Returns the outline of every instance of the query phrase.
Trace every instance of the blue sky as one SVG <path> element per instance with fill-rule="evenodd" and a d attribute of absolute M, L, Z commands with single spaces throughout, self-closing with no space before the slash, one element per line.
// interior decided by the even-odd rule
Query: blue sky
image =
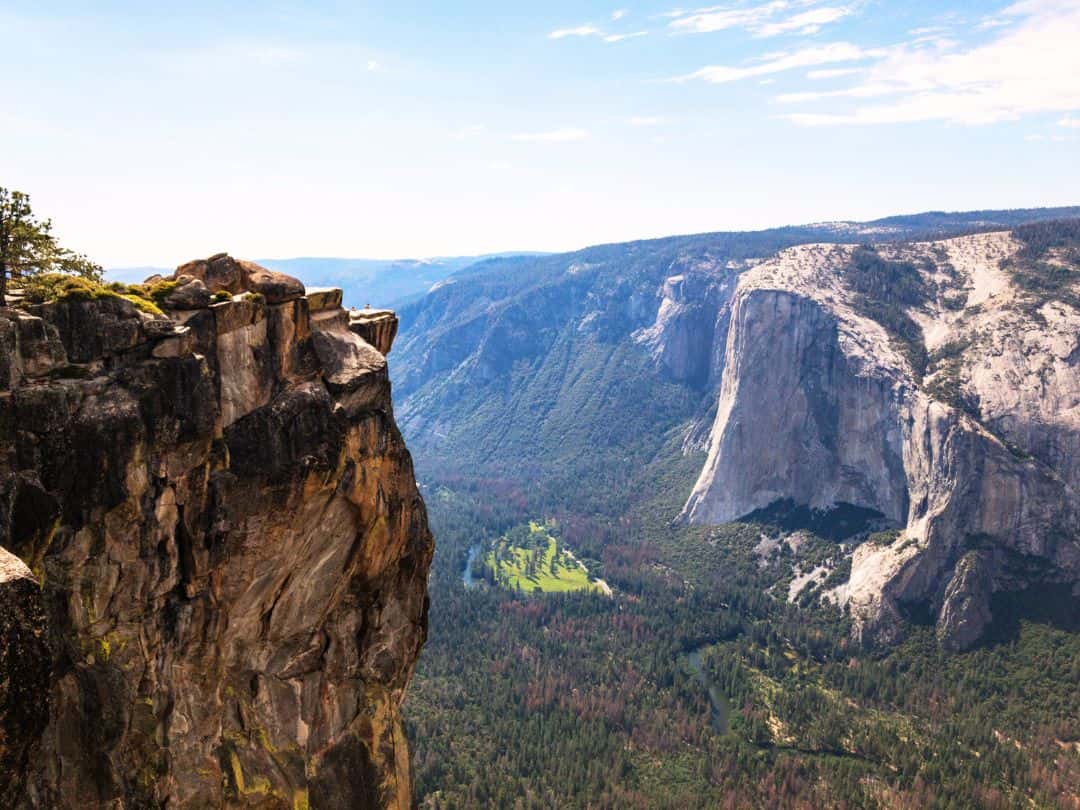
<path fill-rule="evenodd" d="M 1080 191 L 1080 0 L 1004 2 L 898 2 L 883 0 L 752 0 L 719 4 L 547 2 L 524 9 L 496 2 L 300 3 L 184 3 L 164 10 L 133 2 L 0 2 L 0 77 L 5 101 L 0 136 L 0 184 L 28 191 L 65 242 L 109 265 L 172 264 L 225 249 L 241 256 L 430 256 L 522 249 L 557 250 L 642 237 L 943 209 L 1077 204 Z"/>

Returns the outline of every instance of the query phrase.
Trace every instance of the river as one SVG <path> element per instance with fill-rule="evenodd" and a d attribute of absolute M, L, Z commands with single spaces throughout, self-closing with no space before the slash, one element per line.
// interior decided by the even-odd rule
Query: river
<path fill-rule="evenodd" d="M 702 650 L 711 645 L 704 645 L 695 649 L 686 655 L 687 663 L 698 679 L 706 688 L 709 698 L 711 710 L 710 712 L 712 725 L 717 733 L 722 734 L 727 732 L 729 724 L 730 706 L 725 696 L 720 689 L 710 682 L 702 662 Z"/>
<path fill-rule="evenodd" d="M 465 588 L 470 589 L 477 588 L 480 582 L 473 577 L 473 564 L 481 549 L 480 544 L 476 544 L 470 547 L 465 567 L 461 577 Z"/>

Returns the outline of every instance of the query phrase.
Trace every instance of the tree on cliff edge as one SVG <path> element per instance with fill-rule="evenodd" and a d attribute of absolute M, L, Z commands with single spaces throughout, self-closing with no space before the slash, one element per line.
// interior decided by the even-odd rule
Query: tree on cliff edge
<path fill-rule="evenodd" d="M 58 272 L 78 275 L 98 282 L 101 277 L 101 267 L 82 255 L 61 247 L 51 232 L 51 220 L 38 220 L 32 211 L 29 194 L 0 187 L 0 305 L 5 305 L 9 279 L 16 279 L 44 272 Z"/>

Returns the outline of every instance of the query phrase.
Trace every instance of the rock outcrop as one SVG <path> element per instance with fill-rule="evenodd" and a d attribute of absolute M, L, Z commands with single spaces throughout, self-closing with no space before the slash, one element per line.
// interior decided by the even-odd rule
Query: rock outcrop
<path fill-rule="evenodd" d="M 353 328 L 334 291 L 306 291 L 298 280 L 222 254 L 178 268 L 164 302 L 167 317 L 148 315 L 121 298 L 58 301 L 0 311 L 0 542 L 0 662 L 0 794 L 5 806 L 50 808 L 243 807 L 280 808 L 409 807 L 411 802 L 409 760 L 399 707 L 426 633 L 426 578 L 433 547 L 409 454 L 394 422 L 385 357 L 393 337 L 390 312 L 368 342 Z"/>
<path fill-rule="evenodd" d="M 891 643 L 902 633 L 902 618 L 929 609 L 944 647 L 963 650 L 983 637 L 992 620 L 993 594 L 1056 583 L 1072 587 L 1073 600 L 1080 598 L 1080 315 L 1069 275 L 1053 277 L 1060 288 L 1028 287 L 1005 270 L 1025 249 L 1010 233 L 993 233 L 928 243 L 880 246 L 874 256 L 883 286 L 908 284 L 893 300 L 871 301 L 851 271 L 857 247 L 811 245 L 792 248 L 742 275 L 732 298 L 717 410 L 706 463 L 683 514 L 696 524 L 731 521 L 785 498 L 823 510 L 844 503 L 875 510 L 900 530 L 891 544 L 866 543 L 855 550 L 850 581 L 842 590 L 862 640 Z M 1080 275 L 1080 270 L 1052 256 L 1037 259 Z"/>

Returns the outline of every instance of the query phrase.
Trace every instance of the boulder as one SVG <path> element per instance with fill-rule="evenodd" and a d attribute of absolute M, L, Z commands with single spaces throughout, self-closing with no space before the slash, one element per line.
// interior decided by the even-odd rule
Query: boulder
<path fill-rule="evenodd" d="M 203 309 L 210 305 L 212 298 L 211 292 L 202 280 L 195 278 L 180 284 L 164 298 L 162 304 L 165 309 L 188 310 Z"/>
<path fill-rule="evenodd" d="M 238 260 L 224 253 L 220 253 L 203 260 L 192 261 L 178 267 L 172 279 L 179 281 L 186 276 L 200 280 L 211 293 L 224 291 L 234 295 L 245 292 L 254 292 L 262 295 L 267 303 L 276 304 L 299 298 L 305 294 L 305 287 L 298 279 L 263 267 L 247 260 Z"/>
<path fill-rule="evenodd" d="M 240 262 L 246 275 L 245 282 L 245 289 L 262 295 L 268 304 L 279 304 L 302 297 L 305 293 L 305 287 L 298 279 L 283 273 L 272 271 L 250 262 Z"/>
<path fill-rule="evenodd" d="M 339 398 L 339 402 L 353 413 L 370 408 L 384 406 L 387 392 L 387 369 L 385 357 L 369 344 L 349 331 L 327 331 L 317 330 L 312 332 L 312 342 L 321 367 L 327 389 Z"/>
<path fill-rule="evenodd" d="M 176 280 L 185 275 L 201 280 L 211 292 L 215 292 L 223 290 L 233 294 L 245 291 L 244 285 L 245 277 L 241 264 L 226 253 L 220 253 L 205 259 L 191 261 L 178 267 L 172 279 Z"/>

